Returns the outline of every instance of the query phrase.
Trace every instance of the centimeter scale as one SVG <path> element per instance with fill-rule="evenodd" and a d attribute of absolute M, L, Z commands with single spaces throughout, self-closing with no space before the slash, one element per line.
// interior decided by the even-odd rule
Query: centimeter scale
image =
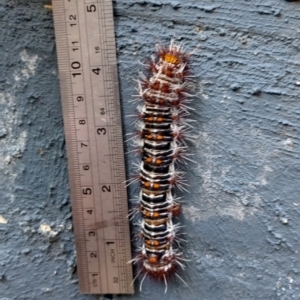
<path fill-rule="evenodd" d="M 131 258 L 129 223 L 127 218 L 128 212 L 125 176 L 124 156 L 116 58 L 112 4 L 112 0 L 53 0 L 53 8 L 63 112 L 67 151 L 74 227 L 77 255 L 77 265 L 80 289 L 81 293 L 100 294 L 133 294 L 132 279 L 132 266 L 127 263 Z"/>

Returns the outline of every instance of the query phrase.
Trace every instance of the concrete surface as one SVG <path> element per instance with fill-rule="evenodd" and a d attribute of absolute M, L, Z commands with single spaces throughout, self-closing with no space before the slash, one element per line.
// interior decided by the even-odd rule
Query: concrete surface
<path fill-rule="evenodd" d="M 299 96 L 300 84 L 300 28 L 300 3 L 281 0 L 214 0 L 165 0 L 116 0 L 114 4 L 121 96 L 124 115 L 131 114 L 135 108 L 129 101 L 137 86 L 133 80 L 141 69 L 138 60 L 143 61 L 151 55 L 157 42 L 168 43 L 171 36 L 183 42 L 188 52 L 200 46 L 191 64 L 192 73 L 199 75 L 195 80 L 195 98 L 192 106 L 196 109 L 192 116 L 197 121 L 194 130 L 195 142 L 189 146 L 197 164 L 190 164 L 187 176 L 191 186 L 189 194 L 180 194 L 184 199 L 182 221 L 187 241 L 183 248 L 187 261 L 187 270 L 182 275 L 189 288 L 178 282 L 170 283 L 168 294 L 163 295 L 164 285 L 145 280 L 143 291 L 131 297 L 119 296 L 113 299 L 199 299 L 203 300 L 300 299 L 300 264 L 299 260 L 300 238 L 300 175 L 299 138 L 300 110 Z M 60 100 L 52 13 L 42 7 L 45 2 L 36 0 L 0 0 L 0 181 L 0 300 L 43 299 L 99 299 L 95 296 L 81 295 L 78 292 L 67 175 L 67 167 Z M 125 134 L 133 130 L 130 119 L 125 119 Z M 128 172 L 132 172 L 132 156 L 127 155 Z M 130 187 L 131 198 L 137 191 L 137 187 Z"/>

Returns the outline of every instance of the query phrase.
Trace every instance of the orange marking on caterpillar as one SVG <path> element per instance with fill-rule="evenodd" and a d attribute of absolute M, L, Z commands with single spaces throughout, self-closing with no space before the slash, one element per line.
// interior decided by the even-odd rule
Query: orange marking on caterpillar
<path fill-rule="evenodd" d="M 170 53 L 166 53 L 165 55 L 164 53 L 163 60 L 166 62 L 172 64 L 178 65 L 180 62 L 179 56 L 178 58 L 175 54 Z"/>

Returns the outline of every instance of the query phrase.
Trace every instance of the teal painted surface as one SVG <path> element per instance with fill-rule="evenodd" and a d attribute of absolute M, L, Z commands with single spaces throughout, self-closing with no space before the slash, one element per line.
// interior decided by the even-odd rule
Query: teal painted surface
<path fill-rule="evenodd" d="M 192 73 L 199 75 L 195 81 L 192 119 L 197 120 L 194 131 L 195 142 L 189 146 L 197 164 L 190 164 L 187 176 L 191 186 L 189 194 L 183 194 L 183 213 L 180 221 L 184 226 L 187 241 L 182 248 L 188 261 L 186 272 L 181 275 L 190 287 L 188 289 L 178 282 L 170 282 L 168 294 L 163 295 L 164 285 L 148 280 L 144 281 L 143 292 L 138 292 L 139 280 L 136 284 L 136 294 L 131 297 L 119 296 L 115 299 L 211 299 L 216 300 L 285 299 L 299 299 L 300 199 L 300 184 L 299 135 L 300 113 L 299 93 L 300 87 L 300 32 L 300 3 L 274 0 L 260 1 L 207 0 L 169 1 L 149 1 L 117 0 L 114 4 L 121 98 L 124 116 L 134 113 L 135 104 L 130 102 L 135 91 L 136 84 L 133 80 L 142 68 L 138 61 L 145 61 L 153 53 L 156 42 L 168 43 L 171 36 L 182 42 L 189 52 L 199 46 L 191 65 Z M 1 56 L 0 93 L 0 300 L 18 299 L 98 299 L 94 296 L 82 295 L 78 292 L 67 175 L 67 169 L 52 16 L 43 6 L 43 1 L 0 0 L 0 52 Z M 134 130 L 131 119 L 124 118 L 124 130 L 127 134 Z M 133 172 L 133 156 L 127 155 L 128 174 Z M 130 197 L 137 195 L 138 187 L 130 186 Z"/>

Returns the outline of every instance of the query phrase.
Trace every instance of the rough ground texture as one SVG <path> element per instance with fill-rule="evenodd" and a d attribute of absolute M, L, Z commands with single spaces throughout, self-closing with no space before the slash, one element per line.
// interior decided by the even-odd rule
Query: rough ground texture
<path fill-rule="evenodd" d="M 168 294 L 163 294 L 164 286 L 148 280 L 144 282 L 143 290 L 130 297 L 118 296 L 113 299 L 199 299 L 203 300 L 300 299 L 300 264 L 299 260 L 300 238 L 300 159 L 299 140 L 300 106 L 299 100 L 300 84 L 300 32 L 300 3 L 281 0 L 181 0 L 116 0 L 114 4 L 121 96 L 124 115 L 132 114 L 136 106 L 129 101 L 136 85 L 132 78 L 136 78 L 141 67 L 137 60 L 143 61 L 151 55 L 157 42 L 168 43 L 171 36 L 183 42 L 189 52 L 199 45 L 191 66 L 193 73 L 199 75 L 195 80 L 195 94 L 192 117 L 197 120 L 194 131 L 195 142 L 189 146 L 197 164 L 190 164 L 187 176 L 191 186 L 189 194 L 181 194 L 184 200 L 182 221 L 187 236 L 183 251 L 188 259 L 186 272 L 181 275 L 190 287 L 186 288 L 179 282 L 169 283 Z M 78 294 L 67 174 L 67 170 L 52 13 L 43 7 L 43 1 L 31 0 L 0 0 L 0 182 L 0 300 L 43 299 L 102 299 L 107 298 Z M 125 134 L 133 131 L 130 119 L 125 119 Z M 132 156 L 127 156 L 128 172 L 132 172 Z M 137 193 L 137 187 L 130 187 L 131 198 Z"/>

